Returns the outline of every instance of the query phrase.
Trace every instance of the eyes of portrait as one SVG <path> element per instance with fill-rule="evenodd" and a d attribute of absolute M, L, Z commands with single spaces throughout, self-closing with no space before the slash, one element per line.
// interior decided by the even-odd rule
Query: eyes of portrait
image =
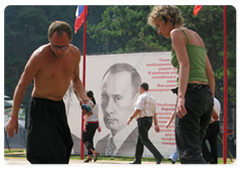
<path fill-rule="evenodd" d="M 121 99 L 122 101 L 122 96 L 120 95 L 111 95 L 112 100 L 116 103 L 120 101 Z M 102 101 L 108 102 L 110 98 L 109 95 L 103 93 L 101 96 L 102 97 Z"/>
<path fill-rule="evenodd" d="M 122 98 L 122 96 L 120 95 L 112 95 L 112 97 L 115 103 L 116 102 L 117 102 L 121 100 Z"/>

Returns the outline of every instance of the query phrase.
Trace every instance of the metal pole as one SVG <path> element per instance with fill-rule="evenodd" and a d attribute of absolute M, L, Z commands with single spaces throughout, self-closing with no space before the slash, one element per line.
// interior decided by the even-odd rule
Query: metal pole
<path fill-rule="evenodd" d="M 223 8 L 223 12 L 224 30 L 224 111 L 223 132 L 223 163 L 226 164 L 227 156 L 227 120 L 228 106 L 227 108 L 228 100 L 228 92 L 227 88 L 228 88 L 227 69 L 227 29 L 226 12 L 226 5 L 224 5 Z"/>
<path fill-rule="evenodd" d="M 87 10 L 88 10 L 86 5 L 84 5 L 85 18 L 84 21 L 84 31 L 83 35 L 84 33 L 83 38 L 84 36 L 83 41 L 83 80 L 82 84 L 83 82 L 84 92 L 86 88 L 85 89 L 86 85 L 86 33 L 87 17 Z M 81 122 L 82 120 L 81 127 L 81 154 L 80 152 L 81 159 L 84 159 L 84 143 L 82 141 L 83 124 L 84 121 L 83 116 L 82 114 L 82 117 Z"/>

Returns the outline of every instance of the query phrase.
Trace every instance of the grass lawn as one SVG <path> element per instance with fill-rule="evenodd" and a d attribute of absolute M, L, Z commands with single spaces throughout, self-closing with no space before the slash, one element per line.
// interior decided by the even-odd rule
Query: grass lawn
<path fill-rule="evenodd" d="M 11 158 L 15 159 L 17 158 L 22 159 L 20 158 L 25 159 L 26 157 L 26 150 L 24 149 L 11 149 L 11 151 L 7 150 L 9 149 L 4 149 L 4 157 L 7 158 Z M 132 162 L 134 159 L 134 157 L 112 157 L 100 156 L 99 155 L 98 160 L 115 161 L 127 161 Z M 155 158 L 142 158 L 142 162 L 156 162 Z M 80 156 L 78 155 L 72 155 L 70 159 L 80 160 Z M 227 162 L 227 164 L 233 164 L 235 161 L 235 159 L 231 161 L 228 157 Z M 218 158 L 218 164 L 223 164 L 223 160 L 222 158 Z M 161 162 L 169 162 L 166 158 Z M 180 163 L 178 160 L 176 163 Z M 86 159 L 86 156 L 83 158 Z"/>

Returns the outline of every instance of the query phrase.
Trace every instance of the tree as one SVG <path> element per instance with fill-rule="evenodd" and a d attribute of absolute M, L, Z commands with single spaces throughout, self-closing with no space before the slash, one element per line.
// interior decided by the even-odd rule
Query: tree
<path fill-rule="evenodd" d="M 171 44 L 170 40 L 158 35 L 156 30 L 147 24 L 147 18 L 153 6 L 89 6 L 87 20 L 87 54 L 125 53 L 134 52 L 171 51 Z M 7 6 L 4 12 L 4 60 L 5 64 L 4 71 L 4 91 L 7 96 L 12 96 L 16 85 L 26 63 L 32 52 L 42 44 L 48 43 L 47 34 L 47 30 L 50 23 L 56 20 L 63 20 L 67 22 L 74 28 L 75 14 L 76 6 Z M 223 11 L 223 6 L 203 6 L 197 16 L 193 15 L 194 6 L 183 6 L 178 6 L 182 12 L 185 19 L 185 26 L 197 32 L 202 38 L 205 43 L 212 66 L 215 74 L 216 86 L 215 96 L 223 103 Z M 227 6 L 227 19 L 228 73 L 228 79 L 229 105 L 232 109 L 233 117 L 236 113 L 236 9 L 232 6 Z M 74 34 L 72 42 L 75 45 L 82 51 L 83 27 L 81 27 L 77 34 Z M 32 88 L 32 84 L 27 90 L 23 104 L 24 102 L 27 106 Z"/>
<path fill-rule="evenodd" d="M 108 6 L 102 15 L 102 21 L 95 25 L 91 25 L 89 33 L 91 34 L 91 38 L 104 45 L 102 49 L 105 53 L 141 52 L 154 51 L 171 51 L 171 45 L 170 41 L 161 36 L 156 35 L 158 31 L 146 24 L 147 17 L 153 6 Z M 215 95 L 223 105 L 223 88 L 224 84 L 223 77 L 223 6 L 203 6 L 197 16 L 193 15 L 194 6 L 178 6 L 182 12 L 183 16 L 185 19 L 185 26 L 195 31 L 200 35 L 204 42 L 215 74 L 215 78 L 216 86 Z M 229 92 L 228 104 L 232 109 L 230 111 L 229 118 L 236 115 L 236 9 L 232 6 L 227 6 L 227 24 L 228 68 L 228 94 Z"/>
<path fill-rule="evenodd" d="M 104 44 L 103 51 L 107 51 L 105 52 L 110 53 L 136 52 L 154 51 L 165 50 L 163 51 L 169 50 L 170 43 L 163 43 L 169 41 L 161 37 L 157 37 L 156 33 L 147 23 L 147 17 L 150 10 L 152 6 L 109 6 L 102 15 L 102 22 L 96 25 L 90 25 L 90 31 L 88 32 L 91 36 L 89 37 L 96 39 L 98 43 Z M 160 46 L 160 41 L 162 42 Z"/>

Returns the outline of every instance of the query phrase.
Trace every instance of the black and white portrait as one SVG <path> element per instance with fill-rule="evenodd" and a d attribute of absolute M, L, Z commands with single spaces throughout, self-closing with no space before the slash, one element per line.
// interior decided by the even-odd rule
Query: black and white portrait
<path fill-rule="evenodd" d="M 103 75 L 101 89 L 101 104 L 103 116 L 103 120 L 106 127 L 110 132 L 96 143 L 96 149 L 99 153 L 111 156 L 117 156 L 126 155 L 126 151 L 133 150 L 134 153 L 135 144 L 137 139 L 137 133 L 136 124 L 132 126 L 127 126 L 126 123 L 129 117 L 134 110 L 134 103 L 138 95 L 138 89 L 141 83 L 141 78 L 139 74 L 135 68 L 129 64 L 125 63 L 118 63 L 109 67 L 105 74 Z"/>

